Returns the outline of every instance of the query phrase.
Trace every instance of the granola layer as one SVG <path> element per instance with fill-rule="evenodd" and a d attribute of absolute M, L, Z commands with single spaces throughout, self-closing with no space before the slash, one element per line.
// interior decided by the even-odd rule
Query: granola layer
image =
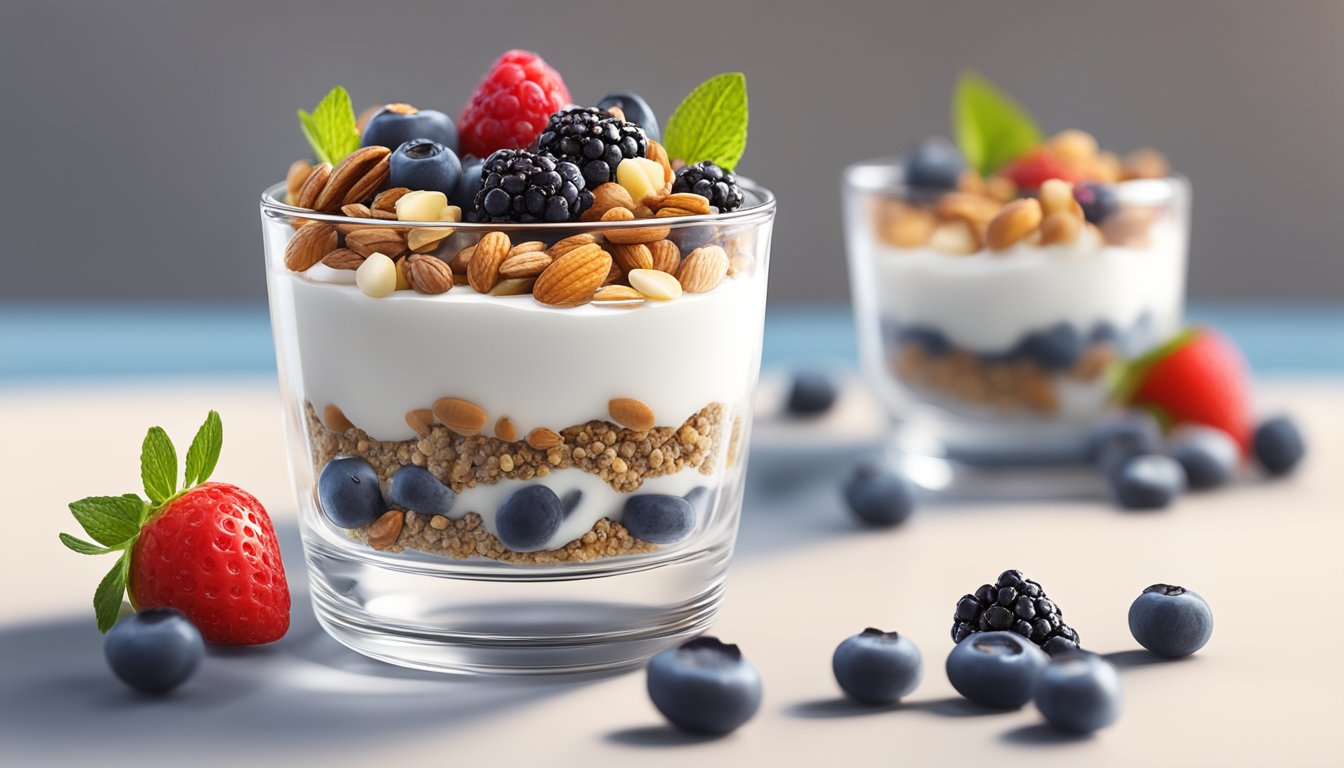
<path fill-rule="evenodd" d="M 605 518 L 598 520 L 589 532 L 559 548 L 534 552 L 518 552 L 507 549 L 484 525 L 482 517 L 473 511 L 458 519 L 450 519 L 440 515 L 430 516 L 407 512 L 399 534 L 393 543 L 380 548 L 386 551 L 414 550 L 454 559 L 481 557 L 513 563 L 537 565 L 593 561 L 597 559 L 652 552 L 657 546 L 633 537 L 623 525 Z M 351 539 L 368 544 L 368 526 L 350 531 Z"/>
<path fill-rule="evenodd" d="M 896 376 L 909 386 L 1004 411 L 1024 411 L 1045 414 L 1055 413 L 1060 407 L 1058 383 L 1063 378 L 1081 382 L 1095 382 L 1103 376 L 1107 368 L 1118 356 L 1110 344 L 1096 343 L 1087 347 L 1077 362 L 1067 371 L 1051 372 L 1029 360 L 989 360 L 963 349 L 951 349 L 941 354 L 932 354 L 917 344 L 904 344 L 892 353 L 890 365 Z"/>

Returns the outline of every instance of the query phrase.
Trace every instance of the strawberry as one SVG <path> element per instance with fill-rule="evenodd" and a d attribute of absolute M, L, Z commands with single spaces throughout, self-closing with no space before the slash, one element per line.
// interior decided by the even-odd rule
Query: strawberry
<path fill-rule="evenodd" d="M 1086 177 L 1078 168 L 1053 152 L 1043 147 L 1036 147 L 1024 155 L 1014 160 L 999 171 L 999 175 L 1009 178 L 1019 189 L 1036 190 L 1048 179 L 1060 179 L 1070 182 L 1082 181 Z"/>
<path fill-rule="evenodd" d="M 1249 372 L 1245 360 L 1235 345 L 1223 335 L 1210 328 L 1191 328 L 1129 364 L 1116 389 L 1116 397 L 1121 402 L 1153 412 L 1166 427 L 1174 427 L 1181 424 L 1196 424 L 1217 428 L 1231 436 L 1247 451 L 1251 434 Z"/>
<path fill-rule="evenodd" d="M 549 116 L 570 103 L 570 95 L 562 77 L 537 54 L 521 50 L 511 50 L 502 55 L 482 79 L 459 119 L 460 146 L 463 153 L 485 158 L 498 149 L 517 149 L 529 146 L 546 126 Z"/>
<path fill-rule="evenodd" d="M 141 476 L 148 501 L 135 494 L 86 498 L 69 504 L 72 514 L 96 544 L 61 532 L 60 539 L 70 550 L 89 555 L 120 552 L 117 562 L 100 583 L 93 598 L 98 629 L 105 632 L 116 622 L 124 593 L 136 609 L 167 607 L 181 611 L 197 626 L 206 642 L 233 645 L 268 643 L 283 637 L 289 626 L 290 594 L 273 525 L 261 503 L 246 491 L 226 483 L 206 482 L 216 466 L 222 445 L 222 426 L 218 413 L 211 411 L 187 450 L 184 484 L 178 489 L 176 452 L 165 431 L 158 427 L 149 429 L 141 449 Z"/>

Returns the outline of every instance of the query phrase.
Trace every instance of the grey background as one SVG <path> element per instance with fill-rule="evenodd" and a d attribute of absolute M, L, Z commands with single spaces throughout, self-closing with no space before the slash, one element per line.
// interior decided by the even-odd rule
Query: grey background
<path fill-rule="evenodd" d="M 770 296 L 776 301 L 841 300 L 846 292 L 837 190 L 840 168 L 857 159 L 896 152 L 920 136 L 947 131 L 949 93 L 962 67 L 983 70 L 1029 105 L 1048 132 L 1074 126 L 1092 130 L 1109 149 L 1160 146 L 1195 184 L 1191 293 L 1200 298 L 1338 299 L 1344 296 L 1340 243 L 1344 169 L 1344 2 L 887 2 L 728 3 L 714 0 L 474 2 L 200 2 L 0 0 L 0 145 L 5 148 L 0 189 L 0 299 L 258 299 L 264 296 L 256 199 L 306 149 L 293 114 L 339 83 L 348 86 L 358 106 L 401 100 L 456 115 L 488 64 L 507 46 L 538 50 L 564 75 L 576 100 L 592 102 L 611 89 L 640 90 L 663 118 L 699 80 L 723 70 L 748 73 L 753 133 L 740 170 L 777 191 L 781 201 Z"/>

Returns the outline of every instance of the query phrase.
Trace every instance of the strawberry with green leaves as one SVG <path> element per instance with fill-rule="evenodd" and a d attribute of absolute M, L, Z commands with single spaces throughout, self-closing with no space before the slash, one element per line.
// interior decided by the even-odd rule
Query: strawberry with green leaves
<path fill-rule="evenodd" d="M 283 636 L 289 627 L 290 595 L 273 524 L 259 500 L 243 490 L 227 483 L 207 482 L 217 463 L 222 445 L 222 425 L 218 413 L 211 411 L 186 452 L 184 481 L 179 489 L 176 450 L 162 427 L 152 427 L 145 436 L 141 454 L 141 476 L 147 500 L 135 494 L 86 498 L 69 504 L 72 514 L 95 544 L 61 532 L 60 539 L 69 548 L 86 556 L 118 552 L 119 558 L 95 591 L 94 606 L 99 630 L 105 632 L 116 622 L 124 593 L 137 610 L 164 607 L 179 609 L 198 627 L 205 641 L 233 646 L 272 642 Z"/>

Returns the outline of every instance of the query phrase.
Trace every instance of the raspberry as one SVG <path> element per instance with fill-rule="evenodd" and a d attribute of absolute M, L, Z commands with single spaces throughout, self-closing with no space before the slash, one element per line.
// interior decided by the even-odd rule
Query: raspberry
<path fill-rule="evenodd" d="M 1057 155 L 1043 148 L 1038 147 L 1027 154 L 1013 161 L 999 171 L 999 175 L 1009 178 L 1020 189 L 1033 190 L 1039 188 L 1044 181 L 1051 179 L 1060 179 L 1070 182 L 1082 181 L 1084 176 L 1078 169 Z"/>
<path fill-rule="evenodd" d="M 476 91 L 464 109 L 458 124 L 461 152 L 484 158 L 497 150 L 523 148 L 532 143 L 545 127 L 550 115 L 570 103 L 570 95 L 560 75 L 538 55 L 529 51 L 511 50 L 502 55 L 481 81 Z"/>

